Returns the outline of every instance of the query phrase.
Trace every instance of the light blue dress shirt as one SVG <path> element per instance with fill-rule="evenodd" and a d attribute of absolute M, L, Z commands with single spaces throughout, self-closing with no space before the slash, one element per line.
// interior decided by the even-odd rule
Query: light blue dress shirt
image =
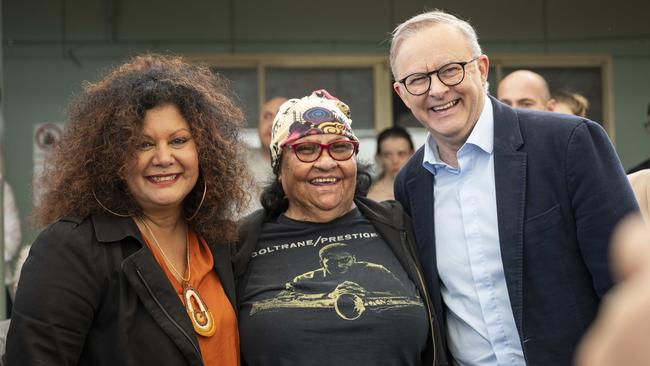
<path fill-rule="evenodd" d="M 493 138 L 494 122 L 491 103 L 486 97 L 481 115 L 466 142 L 457 153 L 458 168 L 452 167 L 440 160 L 435 140 L 429 134 L 425 148 L 423 166 L 435 176 L 434 193 L 435 232 L 437 265 L 440 281 L 442 297 L 446 307 L 449 348 L 454 358 L 454 365 L 506 365 L 510 366 L 525 365 L 522 347 L 514 319 L 507 289 L 501 256 L 498 227 L 494 172 Z"/>

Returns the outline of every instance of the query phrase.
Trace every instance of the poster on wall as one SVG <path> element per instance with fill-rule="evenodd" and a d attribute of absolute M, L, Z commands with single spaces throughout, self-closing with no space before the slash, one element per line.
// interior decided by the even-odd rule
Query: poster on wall
<path fill-rule="evenodd" d="M 33 154 L 34 180 L 33 205 L 37 205 L 41 195 L 39 187 L 38 181 L 44 169 L 45 159 L 48 154 L 60 140 L 63 132 L 64 123 L 54 122 L 38 123 L 34 127 Z"/>

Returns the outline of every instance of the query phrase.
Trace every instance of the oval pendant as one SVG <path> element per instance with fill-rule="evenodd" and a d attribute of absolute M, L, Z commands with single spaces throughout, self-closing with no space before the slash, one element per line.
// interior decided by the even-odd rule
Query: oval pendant
<path fill-rule="evenodd" d="M 189 283 L 184 283 L 184 297 L 186 310 L 192 322 L 195 332 L 200 335 L 206 337 L 212 336 L 216 331 L 216 325 L 213 316 L 201 298 L 197 290 L 192 287 Z"/>

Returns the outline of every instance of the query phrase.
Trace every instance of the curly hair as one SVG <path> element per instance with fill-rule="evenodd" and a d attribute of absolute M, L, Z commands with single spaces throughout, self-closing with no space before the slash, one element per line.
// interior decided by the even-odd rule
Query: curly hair
<path fill-rule="evenodd" d="M 33 216 L 39 223 L 46 225 L 68 215 L 84 217 L 91 214 L 106 213 L 97 200 L 114 212 L 133 215 L 141 214 L 141 209 L 127 189 L 126 179 L 136 159 L 137 145 L 142 138 L 144 116 L 148 110 L 166 104 L 174 104 L 188 123 L 197 148 L 200 171 L 198 182 L 183 202 L 183 215 L 188 218 L 196 212 L 206 186 L 205 200 L 197 213 L 189 223 L 191 227 L 209 241 L 235 239 L 235 215 L 246 206 L 251 179 L 243 159 L 245 146 L 241 139 L 240 129 L 244 121 L 243 111 L 236 105 L 227 81 L 216 75 L 208 67 L 186 63 L 181 57 L 149 54 L 135 57 L 111 71 L 95 83 L 84 82 L 83 92 L 68 106 L 69 122 L 61 139 L 47 163 L 41 182 L 42 199 Z"/>

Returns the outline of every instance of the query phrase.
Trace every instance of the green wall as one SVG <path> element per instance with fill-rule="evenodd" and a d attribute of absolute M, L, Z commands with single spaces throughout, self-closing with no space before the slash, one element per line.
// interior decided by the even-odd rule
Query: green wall
<path fill-rule="evenodd" d="M 169 51 L 186 55 L 265 53 L 387 54 L 389 33 L 398 22 L 427 8 L 442 8 L 471 21 L 477 29 L 485 54 L 610 54 L 613 61 L 613 94 L 617 149 L 625 166 L 629 167 L 650 156 L 650 138 L 643 133 L 642 125 L 650 96 L 650 26 L 647 20 L 650 4 L 646 1 L 628 1 L 624 5 L 606 1 L 570 1 L 550 0 L 522 1 L 498 0 L 482 3 L 471 1 L 362 0 L 354 1 L 332 0 L 327 2 L 304 0 L 171 1 L 117 0 L 3 0 L 2 11 L 6 177 L 13 187 L 24 220 L 31 209 L 32 149 L 34 124 L 65 121 L 65 108 L 73 94 L 79 91 L 82 80 L 94 79 L 103 70 L 138 52 L 149 51 Z M 36 230 L 24 225 L 24 242 L 29 242 L 35 237 Z"/>
<path fill-rule="evenodd" d="M 623 56 L 615 58 L 614 67 L 614 80 L 613 93 L 615 100 L 616 138 L 617 142 L 616 147 L 624 166 L 629 168 L 650 157 L 650 136 L 644 132 L 643 124 L 648 120 L 647 112 L 650 104 L 650 57 L 643 57 Z M 650 49 L 650 43 L 645 46 Z"/>

